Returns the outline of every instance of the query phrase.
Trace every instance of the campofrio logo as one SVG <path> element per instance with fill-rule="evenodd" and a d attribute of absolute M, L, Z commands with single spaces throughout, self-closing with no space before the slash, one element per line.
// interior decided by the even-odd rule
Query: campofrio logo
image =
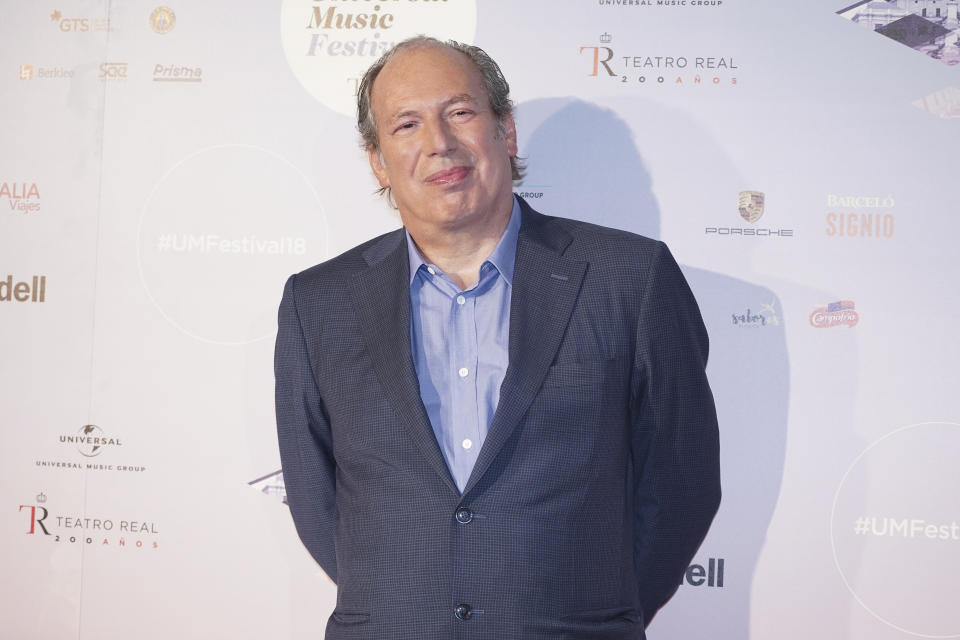
<path fill-rule="evenodd" d="M 851 328 L 858 324 L 859 320 L 859 315 L 855 308 L 855 303 L 850 300 L 841 300 L 818 307 L 812 311 L 809 317 L 810 326 L 820 329 L 825 329 L 843 326 Z"/>

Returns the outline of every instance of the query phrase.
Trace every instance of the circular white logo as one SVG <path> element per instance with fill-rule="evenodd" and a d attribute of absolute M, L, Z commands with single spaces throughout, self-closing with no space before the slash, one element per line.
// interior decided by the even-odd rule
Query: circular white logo
<path fill-rule="evenodd" d="M 834 498 L 830 527 L 834 559 L 843 581 L 854 597 L 871 615 L 899 631 L 926 638 L 960 638 L 960 609 L 956 605 L 956 576 L 960 574 L 960 513 L 957 496 L 957 462 L 960 458 L 960 423 L 929 422 L 902 427 L 872 443 L 851 464 L 841 481 Z"/>
<path fill-rule="evenodd" d="M 138 262 L 142 282 L 152 302 L 166 319 L 185 333 L 204 342 L 235 345 L 275 336 L 277 308 L 285 277 L 326 258 L 326 221 L 318 196 L 307 177 L 284 157 L 256 146 L 223 145 L 197 151 L 180 161 L 162 177 L 146 200 L 141 216 L 138 237 Z"/>
<path fill-rule="evenodd" d="M 281 10 L 281 39 L 287 60 L 294 74 L 309 93 L 320 102 L 341 114 L 354 116 L 356 111 L 356 94 L 360 79 L 367 68 L 395 44 L 409 37 L 420 34 L 472 44 L 476 31 L 476 0 L 381 0 L 374 2 L 342 2 L 311 0 L 284 0 Z"/>

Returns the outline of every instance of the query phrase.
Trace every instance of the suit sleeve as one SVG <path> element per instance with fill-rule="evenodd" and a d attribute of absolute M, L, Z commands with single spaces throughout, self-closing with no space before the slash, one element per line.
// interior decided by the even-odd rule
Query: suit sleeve
<path fill-rule="evenodd" d="M 718 427 L 713 397 L 705 374 L 708 352 L 708 337 L 696 302 L 674 258 L 663 243 L 659 243 L 644 287 L 638 321 L 632 390 L 632 446 L 635 511 L 635 559 L 640 598 L 647 624 L 677 589 L 685 569 L 704 538 L 720 502 L 719 444 Z"/>
<path fill-rule="evenodd" d="M 274 357 L 276 414 L 279 445 L 288 504 L 298 533 L 305 546 L 329 577 L 336 583 L 337 577 L 336 553 L 334 548 L 336 471 L 330 427 L 314 374 L 297 305 L 296 276 L 291 276 L 286 283 L 278 315 L 278 331 Z"/>

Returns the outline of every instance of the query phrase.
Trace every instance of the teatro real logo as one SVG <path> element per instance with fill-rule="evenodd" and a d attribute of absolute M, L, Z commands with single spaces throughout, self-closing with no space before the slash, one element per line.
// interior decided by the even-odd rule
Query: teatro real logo
<path fill-rule="evenodd" d="M 712 52 L 695 52 L 691 55 L 684 51 L 654 51 L 644 50 L 634 43 L 624 44 L 618 40 L 614 49 L 615 37 L 608 32 L 604 32 L 597 37 L 601 46 L 591 45 L 579 46 L 578 53 L 585 62 L 581 68 L 587 71 L 586 76 L 617 83 L 622 87 L 646 87 L 657 85 L 700 87 L 711 86 L 737 86 L 739 66 L 731 56 L 719 56 Z"/>

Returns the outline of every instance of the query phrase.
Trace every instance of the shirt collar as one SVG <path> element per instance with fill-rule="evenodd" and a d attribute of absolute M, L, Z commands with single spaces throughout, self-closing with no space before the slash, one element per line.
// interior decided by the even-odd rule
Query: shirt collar
<path fill-rule="evenodd" d="M 508 224 L 497 245 L 485 261 L 493 265 L 508 284 L 512 286 L 518 240 L 521 223 L 521 214 L 517 197 L 513 196 L 513 206 Z M 431 266 L 426 263 L 408 231 L 405 229 L 408 251 L 410 285 L 412 285 L 417 273 L 421 266 Z"/>

